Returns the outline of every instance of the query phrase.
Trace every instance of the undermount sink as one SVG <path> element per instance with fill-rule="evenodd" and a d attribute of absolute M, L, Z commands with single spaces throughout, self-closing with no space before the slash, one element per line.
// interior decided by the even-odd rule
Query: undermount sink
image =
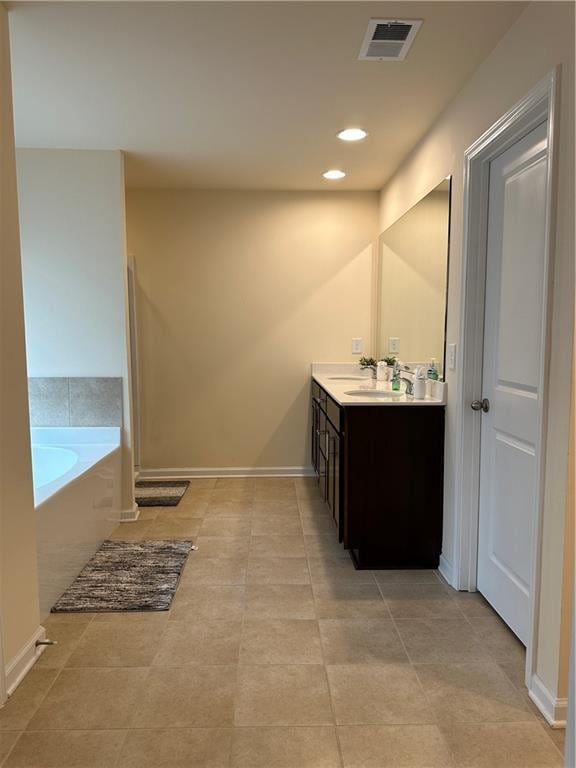
<path fill-rule="evenodd" d="M 403 393 L 401 391 L 381 390 L 357 389 L 359 390 L 350 390 L 345 392 L 346 395 L 351 396 L 355 396 L 369 398 L 396 398 L 401 397 Z"/>
<path fill-rule="evenodd" d="M 338 381 L 361 381 L 366 379 L 369 377 L 361 376 L 349 375 L 351 376 L 333 376 L 327 377 L 331 380 Z"/>

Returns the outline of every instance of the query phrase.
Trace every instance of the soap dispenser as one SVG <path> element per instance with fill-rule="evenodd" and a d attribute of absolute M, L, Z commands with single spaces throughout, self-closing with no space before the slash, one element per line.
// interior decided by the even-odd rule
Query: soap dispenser
<path fill-rule="evenodd" d="M 426 386 L 427 372 L 425 366 L 421 366 L 416 369 L 414 377 L 413 386 L 413 391 L 414 399 L 426 399 Z"/>

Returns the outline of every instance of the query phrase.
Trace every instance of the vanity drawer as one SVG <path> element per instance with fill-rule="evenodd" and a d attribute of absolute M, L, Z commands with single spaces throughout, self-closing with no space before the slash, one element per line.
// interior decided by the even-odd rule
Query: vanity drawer
<path fill-rule="evenodd" d="M 327 472 L 327 461 L 321 451 L 319 457 L 318 478 L 319 490 L 323 501 L 326 501 L 327 497 L 327 489 L 328 491 L 327 481 L 328 477 Z"/>
<path fill-rule="evenodd" d="M 339 405 L 329 397 L 327 397 L 326 406 L 326 412 L 329 419 L 332 424 L 337 431 L 337 432 L 341 432 L 341 409 Z"/>
<path fill-rule="evenodd" d="M 326 415 L 323 410 L 319 409 L 318 426 L 317 435 L 319 450 L 326 459 L 328 453 L 327 444 L 327 419 Z"/>
<path fill-rule="evenodd" d="M 317 398 L 321 407 L 326 411 L 326 404 L 328 397 L 326 391 L 315 382 L 313 382 L 312 395 Z"/>

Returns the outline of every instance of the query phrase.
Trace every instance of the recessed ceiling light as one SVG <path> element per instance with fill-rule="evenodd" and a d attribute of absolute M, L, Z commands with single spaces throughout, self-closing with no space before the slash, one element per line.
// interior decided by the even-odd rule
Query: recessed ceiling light
<path fill-rule="evenodd" d="M 354 142 L 362 140 L 368 136 L 367 132 L 361 128 L 348 128 L 340 131 L 337 135 L 340 140 L 348 142 Z"/>
<path fill-rule="evenodd" d="M 339 180 L 345 177 L 346 173 L 341 170 L 337 169 L 332 169 L 326 171 L 322 174 L 324 178 L 331 180 Z"/>

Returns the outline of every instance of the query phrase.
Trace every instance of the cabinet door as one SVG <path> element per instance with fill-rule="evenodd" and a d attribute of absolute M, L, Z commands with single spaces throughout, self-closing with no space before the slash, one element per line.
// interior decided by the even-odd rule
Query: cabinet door
<path fill-rule="evenodd" d="M 328 421 L 327 428 L 327 491 L 326 498 L 328 506 L 334 519 L 335 524 L 339 527 L 340 493 L 340 460 L 339 456 L 340 452 L 340 439 L 338 434 L 332 425 Z"/>
<path fill-rule="evenodd" d="M 325 502 L 327 499 L 327 492 L 328 484 L 327 486 L 328 474 L 328 463 L 322 451 L 319 451 L 319 462 L 318 477 L 319 489 L 321 497 Z"/>
<path fill-rule="evenodd" d="M 343 539 L 343 527 L 341 523 L 341 502 L 342 498 L 341 487 L 341 475 L 340 471 L 341 461 L 341 439 L 339 435 L 335 433 L 332 450 L 332 456 L 334 484 L 334 494 L 333 517 L 338 530 L 338 538 L 341 543 Z"/>
<path fill-rule="evenodd" d="M 313 396 L 312 401 L 312 418 L 311 441 L 311 460 L 314 471 L 317 476 L 319 473 L 319 414 L 320 410 L 317 398 Z"/>
<path fill-rule="evenodd" d="M 320 495 L 325 502 L 327 498 L 327 480 L 328 458 L 328 435 L 327 430 L 328 422 L 324 411 L 319 406 L 318 413 L 318 427 L 316 432 L 318 460 L 318 474 Z"/>

